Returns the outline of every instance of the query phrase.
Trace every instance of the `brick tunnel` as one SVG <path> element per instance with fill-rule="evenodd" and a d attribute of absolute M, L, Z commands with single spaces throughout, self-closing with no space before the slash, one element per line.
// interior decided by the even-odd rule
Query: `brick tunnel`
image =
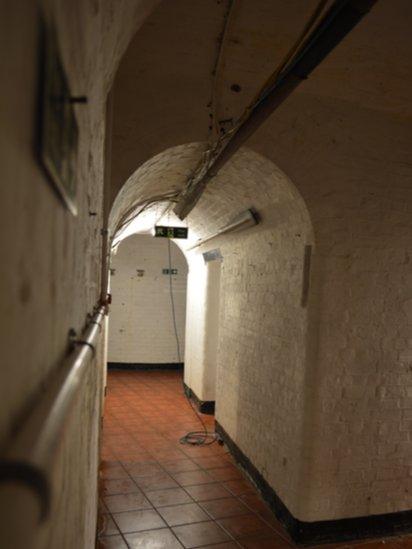
<path fill-rule="evenodd" d="M 244 148 L 216 178 L 187 219 L 189 234 L 188 240 L 177 240 L 186 256 L 188 264 L 185 366 L 185 383 L 199 401 L 216 403 L 216 419 L 228 435 L 269 479 L 276 482 L 279 491 L 291 506 L 304 465 L 300 460 L 304 417 L 309 425 L 310 387 L 306 380 L 311 371 L 307 346 L 312 329 L 310 307 L 316 308 L 316 291 L 309 292 L 314 305 L 307 303 L 307 250 L 314 248 L 313 233 L 307 210 L 295 187 L 275 165 L 257 153 Z M 115 201 L 111 220 L 114 228 L 123 208 L 128 212 L 131 204 L 141 204 L 152 199 L 145 194 L 167 195 L 178 187 L 183 172 L 190 173 L 205 146 L 195 144 L 174 147 L 148 161 L 132 175 Z M 145 210 L 142 231 L 147 232 L 148 219 L 152 218 L 152 226 L 179 222 L 174 214 L 159 208 L 159 201 L 154 210 Z M 233 231 L 214 237 L 251 207 L 259 214 L 259 223 L 243 229 L 235 227 Z M 148 253 L 150 242 L 143 244 L 137 238 L 128 245 L 124 258 L 135 265 Z M 135 339 L 139 328 L 130 323 L 133 312 L 127 312 L 124 325 L 129 332 L 129 339 Z M 124 292 L 130 292 L 129 280 L 122 279 L 124 290 L 119 296 L 123 303 L 127 298 Z M 217 260 L 205 262 L 203 254 L 212 250 L 217 253 Z M 122 273 L 117 269 L 112 279 L 117 291 L 123 291 L 117 277 Z M 166 243 L 157 241 L 160 252 L 167 264 Z M 123 244 L 116 239 L 120 257 L 124 245 L 133 239 L 130 235 Z M 148 345 L 160 346 L 162 338 L 158 334 Z M 209 305 L 217 299 L 218 312 L 211 311 Z M 170 319 L 167 302 L 161 314 Z M 152 290 L 153 296 L 162 293 L 160 285 Z M 135 220 L 135 228 L 128 229 L 139 231 L 139 214 Z M 219 287 L 211 280 L 218 276 Z M 313 252 L 310 262 L 313 268 L 315 256 Z M 145 313 L 151 315 L 149 302 Z M 118 267 L 123 267 L 119 257 Z"/>
<path fill-rule="evenodd" d="M 73 3 L 35 0 L 1 5 L 1 33 L 5 40 L 3 99 L 0 202 L 2 207 L 1 331 L 4 351 L 0 377 L 0 547 L 7 549 L 254 547 L 410 547 L 412 527 L 411 443 L 412 295 L 410 268 L 412 233 L 410 66 L 412 8 L 409 0 L 320 0 L 282 2 L 271 0 L 77 0 Z M 207 428 L 206 444 L 181 444 L 184 434 Z M 152 233 L 156 226 L 177 231 L 156 239 Z"/>

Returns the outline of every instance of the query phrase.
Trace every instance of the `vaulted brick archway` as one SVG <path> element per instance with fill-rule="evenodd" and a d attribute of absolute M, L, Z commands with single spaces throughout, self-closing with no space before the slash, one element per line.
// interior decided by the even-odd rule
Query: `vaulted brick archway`
<path fill-rule="evenodd" d="M 315 360 L 310 341 L 317 337 L 313 316 L 316 309 L 316 276 L 309 265 L 315 263 L 315 249 L 312 227 L 306 207 L 293 184 L 273 163 L 256 152 L 243 148 L 213 181 L 185 222 L 189 229 L 190 238 L 187 242 L 176 240 L 186 255 L 189 265 L 185 366 L 185 383 L 200 401 L 216 401 L 216 420 L 277 491 L 284 502 L 295 514 L 299 514 L 304 504 L 301 485 L 303 472 L 306 468 L 303 431 L 311 429 L 311 412 L 315 396 L 307 380 L 312 376 Z M 179 190 L 184 180 L 199 160 L 206 145 L 194 143 L 171 148 L 147 161 L 130 177 L 116 199 L 111 214 L 112 233 L 120 223 L 123 231 L 149 232 L 148 216 L 153 224 L 179 222 L 171 211 L 174 202 L 159 198 Z M 256 226 L 213 237 L 247 209 L 253 209 L 260 221 Z M 203 253 L 218 249 L 218 262 L 205 262 Z M 150 206 L 132 221 L 133 216 L 142 211 L 145 203 Z M 127 229 L 127 219 L 134 227 Z M 313 285 L 309 295 L 309 282 Z M 262 440 L 262 428 L 266 434 Z"/>

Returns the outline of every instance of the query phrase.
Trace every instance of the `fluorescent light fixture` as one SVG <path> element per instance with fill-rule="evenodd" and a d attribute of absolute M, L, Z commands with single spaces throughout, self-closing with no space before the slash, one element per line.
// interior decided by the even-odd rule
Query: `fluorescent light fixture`
<path fill-rule="evenodd" d="M 259 217 L 256 211 L 252 209 L 248 209 L 237 216 L 234 220 L 214 234 L 204 239 L 200 240 L 194 245 L 191 247 L 187 248 L 188 251 L 196 248 L 211 240 L 212 239 L 222 235 L 241 230 L 257 225 L 260 221 Z"/>

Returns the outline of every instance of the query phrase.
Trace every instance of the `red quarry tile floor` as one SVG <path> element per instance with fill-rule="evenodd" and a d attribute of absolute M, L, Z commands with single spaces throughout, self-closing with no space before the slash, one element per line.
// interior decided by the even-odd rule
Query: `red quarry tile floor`
<path fill-rule="evenodd" d="M 167 549 L 196 548 L 227 549 L 290 549 L 295 547 L 281 525 L 261 499 L 253 486 L 236 466 L 226 448 L 217 444 L 209 446 L 195 447 L 180 444 L 178 439 L 189 431 L 201 429 L 199 421 L 183 394 L 181 373 L 174 371 L 131 372 L 127 371 L 111 371 L 108 375 L 108 387 L 105 408 L 102 449 L 99 531 L 97 547 L 101 549 Z M 317 546 L 326 549 L 346 547 L 368 549 L 395 549 L 412 547 L 412 537 L 384 539 L 359 543 Z M 214 416 L 201 415 L 208 427 L 213 430 Z"/>

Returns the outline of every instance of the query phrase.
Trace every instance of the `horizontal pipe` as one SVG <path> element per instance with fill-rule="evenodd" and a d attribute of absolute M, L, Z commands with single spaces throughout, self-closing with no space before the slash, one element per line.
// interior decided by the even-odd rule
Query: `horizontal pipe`
<path fill-rule="evenodd" d="M 263 96 L 253 108 L 250 114 L 239 127 L 215 158 L 205 173 L 182 192 L 174 211 L 180 219 L 184 220 L 196 204 L 209 181 L 214 177 L 227 162 L 296 88 L 323 60 L 359 22 L 378 0 L 336 0 L 317 27 L 313 30 L 303 47 L 295 56 L 289 65 L 280 75 L 272 87 Z"/>
<path fill-rule="evenodd" d="M 92 317 L 80 339 L 74 342 L 73 348 L 57 372 L 53 373 L 46 388 L 39 396 L 29 415 L 9 443 L 0 460 L 0 494 L 3 486 L 13 484 L 24 485 L 29 490 L 35 493 L 39 504 L 38 523 L 43 521 L 49 516 L 51 500 L 51 473 L 62 442 L 64 429 L 70 421 L 71 413 L 78 397 L 83 382 L 86 375 L 88 366 L 95 353 L 96 345 L 106 310 L 106 306 L 100 306 Z M 18 502 L 10 501 L 10 505 L 16 505 L 16 512 L 19 512 Z"/>

